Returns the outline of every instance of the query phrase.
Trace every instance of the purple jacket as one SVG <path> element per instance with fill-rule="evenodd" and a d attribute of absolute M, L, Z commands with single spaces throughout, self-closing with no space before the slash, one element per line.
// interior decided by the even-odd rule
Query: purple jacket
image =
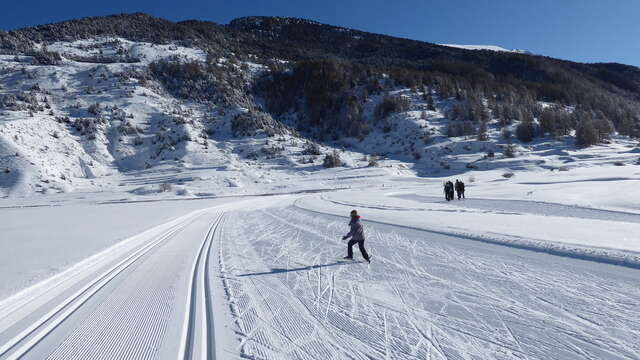
<path fill-rule="evenodd" d="M 357 241 L 363 241 L 365 240 L 364 235 L 362 222 L 361 224 L 360 220 L 360 216 L 358 216 L 354 218 L 353 217 L 349 224 L 350 228 L 350 229 L 349 233 L 344 237 L 347 238 L 351 237 L 352 240 Z"/>

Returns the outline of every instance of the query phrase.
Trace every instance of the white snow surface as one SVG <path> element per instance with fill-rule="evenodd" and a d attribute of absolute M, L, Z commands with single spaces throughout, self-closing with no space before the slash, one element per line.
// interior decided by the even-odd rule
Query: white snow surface
<path fill-rule="evenodd" d="M 473 45 L 451 44 L 439 44 L 439 45 L 458 48 L 470 50 L 488 50 L 502 52 L 511 52 L 525 54 L 530 54 L 530 52 L 525 50 L 519 49 L 512 49 L 510 50 L 499 46 L 493 45 Z"/>
<path fill-rule="evenodd" d="M 2 239 L 2 270 L 3 298 L 0 302 L 0 358 L 69 359 L 103 356 L 110 358 L 159 358 L 192 357 L 284 359 L 322 358 L 483 359 L 634 359 L 640 350 L 636 340 L 640 334 L 639 245 L 634 235 L 640 227 L 640 210 L 615 196 L 591 202 L 590 194 L 604 182 L 616 191 L 637 180 L 632 174 L 622 175 L 629 167 L 612 167 L 607 179 L 596 178 L 593 169 L 546 174 L 541 182 L 535 173 L 520 172 L 506 181 L 499 172 L 472 172 L 475 182 L 467 184 L 467 199 L 446 202 L 440 194 L 442 179 L 389 175 L 376 168 L 337 169 L 307 174 L 306 180 L 325 190 L 321 193 L 184 199 L 176 195 L 144 200 L 121 199 L 117 193 L 54 194 L 22 199 L 22 204 L 7 205 L 14 199 L 3 199 L 1 232 L 11 237 Z M 347 213 L 356 208 L 362 216 L 371 264 L 365 263 L 355 247 L 355 261 L 341 259 L 346 253 Z"/>

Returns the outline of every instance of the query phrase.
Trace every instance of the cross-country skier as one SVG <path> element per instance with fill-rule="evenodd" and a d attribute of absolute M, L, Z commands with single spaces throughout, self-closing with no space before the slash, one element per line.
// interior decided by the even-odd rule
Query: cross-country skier
<path fill-rule="evenodd" d="M 360 252 L 365 260 L 370 263 L 370 258 L 367 252 L 364 247 L 364 240 L 365 242 L 363 227 L 362 223 L 360 221 L 360 217 L 355 209 L 350 212 L 351 219 L 349 223 L 350 229 L 349 233 L 342 238 L 344 240 L 351 238 L 348 243 L 348 255 L 343 259 L 353 259 L 353 245 L 358 244 Z"/>

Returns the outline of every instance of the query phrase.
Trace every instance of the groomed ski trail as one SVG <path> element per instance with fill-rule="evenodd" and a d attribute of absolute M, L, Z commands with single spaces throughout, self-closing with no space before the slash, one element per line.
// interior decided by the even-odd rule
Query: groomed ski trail
<path fill-rule="evenodd" d="M 640 349 L 636 340 L 640 335 L 640 295 L 637 278 L 638 270 L 471 241 L 451 235 L 436 234 L 364 221 L 368 248 L 375 257 L 371 265 L 338 261 L 346 251 L 346 243 L 339 240 L 347 230 L 347 219 L 289 207 L 242 213 L 238 216 L 244 220 L 227 225 L 222 247 L 228 295 L 242 338 L 241 351 L 244 357 L 262 359 L 381 358 L 406 359 L 636 359 Z"/>
<path fill-rule="evenodd" d="M 0 359 L 216 359 L 213 300 L 210 260 L 212 249 L 218 238 L 224 213 L 216 209 L 208 211 L 195 211 L 159 234 L 152 236 L 146 243 L 70 289 L 62 295 L 51 298 L 33 312 L 39 316 L 28 314 L 21 320 L 14 320 L 0 335 Z"/>

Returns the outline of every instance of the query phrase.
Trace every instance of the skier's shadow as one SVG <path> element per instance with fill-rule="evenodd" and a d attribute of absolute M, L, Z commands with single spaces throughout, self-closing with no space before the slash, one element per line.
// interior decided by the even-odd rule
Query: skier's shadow
<path fill-rule="evenodd" d="M 337 262 L 326 264 L 322 264 L 293 268 L 273 268 L 269 271 L 254 273 L 239 274 L 238 277 L 242 277 L 264 275 L 278 274 L 281 273 L 294 272 L 308 270 L 312 270 L 320 268 L 345 265 L 360 263 L 362 263 L 365 261 L 335 261 Z"/>

